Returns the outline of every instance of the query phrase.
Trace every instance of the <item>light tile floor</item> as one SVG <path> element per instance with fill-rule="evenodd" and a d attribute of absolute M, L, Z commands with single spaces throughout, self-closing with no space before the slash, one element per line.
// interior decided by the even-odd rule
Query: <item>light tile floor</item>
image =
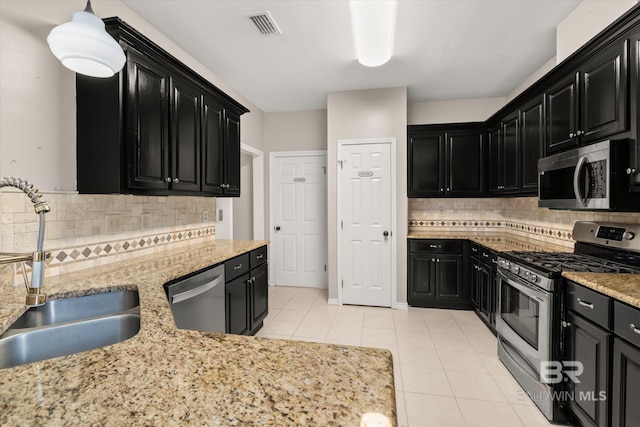
<path fill-rule="evenodd" d="M 546 426 L 551 425 L 529 399 L 523 400 L 523 390 L 498 359 L 496 349 L 496 338 L 472 311 L 411 308 L 407 310 L 394 310 L 386 308 L 328 305 L 326 290 L 310 288 L 286 287 L 271 287 L 269 299 L 269 315 L 257 336 L 279 339 L 289 339 L 390 349 L 393 355 L 399 426 L 411 427 L 432 426 L 510 426 Z"/>

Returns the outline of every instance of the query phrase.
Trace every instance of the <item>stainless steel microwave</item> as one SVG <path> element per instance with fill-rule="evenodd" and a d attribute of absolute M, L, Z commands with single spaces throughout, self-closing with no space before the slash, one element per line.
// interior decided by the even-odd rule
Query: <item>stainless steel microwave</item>
<path fill-rule="evenodd" d="M 547 157 L 538 160 L 538 207 L 574 210 L 597 210 L 640 211 L 640 193 L 629 192 L 629 178 L 626 171 L 629 166 L 629 140 L 609 140 L 577 148 Z"/>

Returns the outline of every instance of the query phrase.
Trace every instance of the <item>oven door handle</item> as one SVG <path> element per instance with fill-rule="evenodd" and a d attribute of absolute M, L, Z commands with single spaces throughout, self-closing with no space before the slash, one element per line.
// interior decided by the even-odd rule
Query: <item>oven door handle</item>
<path fill-rule="evenodd" d="M 574 173 L 573 182 L 573 186 L 575 197 L 578 203 L 578 207 L 585 208 L 586 206 L 580 187 L 580 181 L 579 183 L 580 174 L 585 164 L 587 157 L 581 156 L 578 161 Z"/>
<path fill-rule="evenodd" d="M 520 291 L 525 293 L 526 295 L 535 296 L 535 295 L 548 297 L 550 294 L 545 290 L 541 288 L 523 281 L 523 280 L 516 281 L 510 277 L 504 272 L 498 269 L 498 275 L 502 280 L 506 281 L 509 285 L 514 287 Z"/>

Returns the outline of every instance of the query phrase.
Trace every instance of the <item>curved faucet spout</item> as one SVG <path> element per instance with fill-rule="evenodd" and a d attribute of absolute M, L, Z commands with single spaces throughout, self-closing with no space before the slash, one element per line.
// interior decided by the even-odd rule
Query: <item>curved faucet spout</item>
<path fill-rule="evenodd" d="M 26 304 L 30 306 L 37 305 L 42 305 L 46 300 L 46 295 L 41 293 L 40 290 L 44 283 L 44 273 L 47 254 L 43 249 L 44 244 L 45 224 L 45 213 L 50 211 L 50 208 L 39 192 L 39 190 L 25 180 L 14 177 L 0 177 L 0 187 L 14 187 L 23 191 L 30 199 L 34 206 L 35 211 L 39 217 L 39 229 L 36 248 L 31 257 L 32 265 L 32 275 L 31 284 L 26 283 L 27 287 L 27 297 Z"/>

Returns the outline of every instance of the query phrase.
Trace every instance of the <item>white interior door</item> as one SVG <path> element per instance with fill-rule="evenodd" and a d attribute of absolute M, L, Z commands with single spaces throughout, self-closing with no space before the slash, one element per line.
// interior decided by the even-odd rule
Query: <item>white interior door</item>
<path fill-rule="evenodd" d="M 342 303 L 390 307 L 392 299 L 392 263 L 391 224 L 392 224 L 390 143 L 341 145 L 340 153 L 341 166 L 340 173 L 342 220 L 341 258 L 339 260 L 341 266 Z"/>
<path fill-rule="evenodd" d="M 271 214 L 273 253 L 270 257 L 270 264 L 275 266 L 275 285 L 327 288 L 326 259 L 327 255 L 326 208 L 326 155 L 278 155 L 272 156 L 271 167 L 271 203 L 273 208 Z"/>

